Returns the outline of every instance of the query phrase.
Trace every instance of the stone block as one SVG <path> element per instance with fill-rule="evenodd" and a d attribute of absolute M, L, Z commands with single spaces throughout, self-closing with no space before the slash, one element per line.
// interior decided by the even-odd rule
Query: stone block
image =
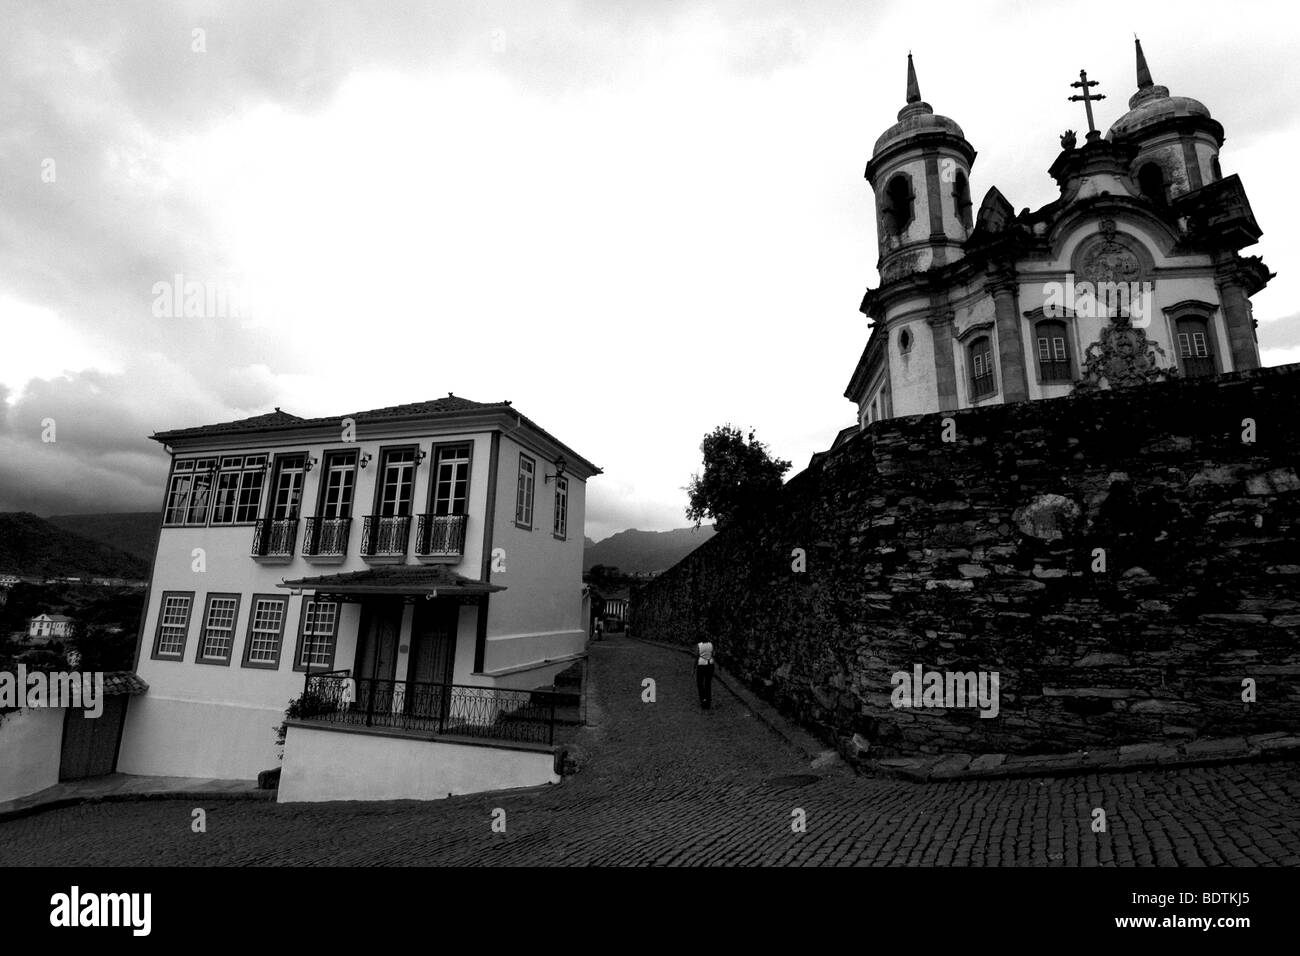
<path fill-rule="evenodd" d="M 969 769 L 972 772 L 985 772 L 1000 767 L 1007 761 L 1007 754 L 993 754 L 982 754 L 976 757 L 970 762 Z"/>
<path fill-rule="evenodd" d="M 1190 758 L 1219 757 L 1228 757 L 1240 754 L 1245 754 L 1248 750 L 1248 746 L 1244 737 L 1231 737 L 1229 738 L 1203 739 L 1194 741 L 1181 745 L 1184 755 Z"/>

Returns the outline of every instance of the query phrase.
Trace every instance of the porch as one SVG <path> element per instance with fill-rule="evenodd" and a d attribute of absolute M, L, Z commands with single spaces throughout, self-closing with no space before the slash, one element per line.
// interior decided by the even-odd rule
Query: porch
<path fill-rule="evenodd" d="M 316 674 L 308 673 L 293 717 L 302 722 L 327 727 L 367 728 L 408 731 L 426 735 L 455 736 L 480 740 L 553 745 L 557 720 L 566 717 L 568 696 L 556 691 L 532 691 L 493 687 L 354 677 L 349 669 Z"/>
<path fill-rule="evenodd" d="M 346 616 L 356 631 L 339 633 L 331 669 L 306 667 L 301 694 L 287 712 L 280 802 L 344 799 L 436 799 L 447 795 L 558 782 L 553 751 L 556 724 L 569 717 L 569 696 L 549 687 L 532 690 L 479 684 L 489 599 L 503 587 L 463 577 L 444 565 L 397 565 L 288 581 L 282 586 L 312 595 L 312 601 L 355 606 Z"/>

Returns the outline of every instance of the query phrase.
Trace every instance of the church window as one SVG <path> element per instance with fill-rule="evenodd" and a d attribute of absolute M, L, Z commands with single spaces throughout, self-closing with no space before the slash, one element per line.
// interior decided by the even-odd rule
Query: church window
<path fill-rule="evenodd" d="M 910 178 L 905 174 L 899 173 L 890 180 L 886 188 L 882 219 L 885 228 L 891 235 L 902 237 L 914 218 L 914 199 Z"/>
<path fill-rule="evenodd" d="M 1222 175 L 1220 163 L 1218 156 L 1211 156 L 1211 169 L 1215 181 L 1222 180 Z"/>
<path fill-rule="evenodd" d="M 955 177 L 953 190 L 954 204 L 958 218 L 964 229 L 968 232 L 973 228 L 971 211 L 972 206 L 968 181 L 964 171 L 958 170 Z"/>
<path fill-rule="evenodd" d="M 1188 317 L 1177 320 L 1177 346 L 1181 370 L 1186 377 L 1196 377 L 1215 374 L 1217 370 L 1209 329 L 1205 320 L 1197 317 Z"/>
<path fill-rule="evenodd" d="M 1068 382 L 1072 380 L 1071 359 L 1066 324 L 1059 321 L 1050 320 L 1038 322 L 1035 326 L 1036 353 L 1039 371 L 1039 379 L 1041 383 Z"/>
<path fill-rule="evenodd" d="M 909 329 L 904 329 L 899 333 L 898 344 L 900 352 L 906 353 L 910 350 L 912 343 L 912 335 Z"/>
<path fill-rule="evenodd" d="M 971 379 L 971 401 L 978 400 L 996 392 L 991 341 L 988 336 L 981 336 L 973 341 L 968 349 Z"/>
<path fill-rule="evenodd" d="M 1156 203 L 1162 205 L 1167 204 L 1167 194 L 1164 173 L 1158 163 L 1148 162 L 1141 167 L 1138 177 L 1139 187 L 1143 196 Z"/>

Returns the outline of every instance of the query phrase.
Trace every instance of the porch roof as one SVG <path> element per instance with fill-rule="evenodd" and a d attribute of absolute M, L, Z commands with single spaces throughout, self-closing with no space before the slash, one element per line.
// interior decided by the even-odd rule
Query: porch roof
<path fill-rule="evenodd" d="M 433 597 L 443 594 L 448 596 L 483 595 L 505 590 L 503 586 L 465 577 L 442 565 L 413 566 L 395 565 L 377 567 L 362 571 L 331 574 L 283 581 L 277 586 L 297 590 L 312 590 L 319 594 L 356 595 L 422 595 Z"/>

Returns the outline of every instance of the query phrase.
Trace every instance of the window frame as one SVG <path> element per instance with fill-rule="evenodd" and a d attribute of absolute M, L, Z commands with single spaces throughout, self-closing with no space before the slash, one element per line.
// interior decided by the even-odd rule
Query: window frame
<path fill-rule="evenodd" d="M 318 484 L 315 517 L 320 520 L 349 520 L 354 516 L 357 500 L 359 455 L 356 447 L 348 449 L 335 449 L 323 451 L 321 455 L 320 477 Z M 350 465 L 351 481 L 349 488 L 349 497 L 346 515 L 325 515 L 331 476 L 335 473 L 343 474 L 348 471 Z"/>
<path fill-rule="evenodd" d="M 339 627 L 344 603 L 337 601 L 327 601 L 304 595 L 301 600 L 297 638 L 292 669 L 296 672 L 306 672 L 309 666 L 318 673 L 333 670 L 337 653 Z M 306 648 L 305 641 L 309 607 L 317 603 L 333 605 L 334 609 L 332 628 L 329 638 L 329 656 L 327 663 L 306 665 L 303 661 L 303 653 Z"/>
<path fill-rule="evenodd" d="M 1216 348 L 1213 319 L 1199 313 L 1189 311 L 1173 316 L 1173 345 L 1177 358 L 1177 369 L 1184 378 L 1196 378 L 1213 376 L 1221 373 L 1223 368 Z M 1189 343 L 1193 349 L 1192 354 L 1184 354 L 1183 345 L 1184 336 L 1193 336 L 1199 334 L 1204 336 L 1205 355 L 1196 355 L 1194 351 L 1195 340 L 1189 337 Z M 1188 373 L 1187 360 L 1207 362 L 1208 370 L 1200 371 L 1193 375 Z"/>
<path fill-rule="evenodd" d="M 266 453 L 244 455 L 220 456 L 213 488 L 213 498 L 208 524 L 212 527 L 237 527 L 254 525 L 260 513 L 262 495 L 266 487 L 267 464 L 272 460 Z M 222 478 L 231 475 L 235 476 L 233 500 L 229 506 L 231 510 L 231 520 L 218 520 L 218 515 Z M 258 477 L 255 500 L 245 503 L 245 492 L 250 491 L 251 478 Z M 251 507 L 251 517 L 241 518 L 241 513 Z M 239 466 L 226 466 L 223 462 L 239 460 Z M 259 464 L 249 464 L 254 460 L 262 462 Z"/>
<path fill-rule="evenodd" d="M 302 518 L 308 472 L 307 465 L 310 456 L 306 450 L 277 453 L 274 457 L 271 470 L 271 479 L 269 483 L 269 493 L 266 497 L 264 513 L 267 521 L 298 520 Z M 291 509 L 293 513 L 277 518 L 275 514 L 278 507 L 278 492 L 282 476 L 286 471 L 286 464 L 296 459 L 302 460 L 299 468 L 300 478 L 296 505 Z"/>
<path fill-rule="evenodd" d="M 278 670 L 282 658 L 284 634 L 289 610 L 289 596 L 281 594 L 253 593 L 249 605 L 241 667 L 255 669 Z M 256 661 L 252 659 L 254 629 L 259 601 L 269 601 L 279 603 L 281 610 L 278 630 L 275 636 L 274 657 L 273 661 Z"/>
<path fill-rule="evenodd" d="M 1070 339 L 1070 325 L 1062 319 L 1045 317 L 1036 320 L 1032 325 L 1031 332 L 1034 344 L 1034 354 L 1039 384 L 1044 386 L 1066 384 L 1073 382 L 1076 376 L 1076 364 L 1074 360 L 1072 343 Z M 1065 377 L 1048 377 L 1048 366 L 1055 367 L 1063 364 L 1065 368 Z M 1064 356 L 1057 358 L 1055 345 L 1059 341 L 1062 347 Z M 1042 354 L 1043 342 L 1048 344 L 1048 357 L 1045 361 Z M 1041 333 L 1046 325 L 1049 334 L 1045 336 Z"/>
<path fill-rule="evenodd" d="M 465 470 L 464 481 L 465 485 L 464 510 L 459 515 L 468 516 L 473 470 L 474 444 L 472 440 L 435 443 L 432 447 L 430 456 L 431 467 L 428 485 L 426 514 L 437 515 L 438 491 L 440 484 L 439 472 L 443 454 L 449 451 L 465 449 Z M 452 480 L 453 495 L 449 501 L 455 502 L 454 491 L 455 480 Z M 447 515 L 458 515 L 453 511 L 449 511 Z"/>
<path fill-rule="evenodd" d="M 533 531 L 533 519 L 535 515 L 535 501 L 536 459 L 521 451 L 519 455 L 516 490 L 515 527 L 525 530 Z M 525 474 L 524 462 L 528 463 L 529 471 Z M 527 494 L 525 498 L 525 480 L 526 479 Z"/>
<path fill-rule="evenodd" d="M 241 594 L 233 592 L 209 592 L 206 596 L 203 616 L 201 620 L 194 659 L 194 663 L 218 666 L 229 666 L 232 658 L 234 645 L 237 636 Z M 214 601 L 231 599 L 235 602 L 231 614 L 229 633 L 229 644 L 226 648 L 224 658 L 210 657 L 204 653 L 209 626 L 209 621 Z"/>
<path fill-rule="evenodd" d="M 193 615 L 195 592 L 170 590 L 162 592 L 158 610 L 155 631 L 155 637 L 151 653 L 151 660 L 158 660 L 183 662 Z M 169 598 L 183 598 L 187 601 L 183 625 L 180 625 L 182 631 L 180 645 L 176 653 L 165 653 L 161 651 L 163 629 L 167 605 Z"/>
<path fill-rule="evenodd" d="M 974 403 L 998 394 L 998 387 L 995 354 L 992 344 L 992 336 L 986 333 L 973 338 L 966 346 L 969 377 L 969 400 Z M 986 378 L 992 383 L 987 391 L 976 392 L 976 382 Z M 984 376 L 978 373 L 981 358 L 985 359 L 987 366 L 987 372 Z M 982 343 L 985 348 L 978 355 L 976 350 Z"/>
<path fill-rule="evenodd" d="M 415 490 L 417 485 L 420 444 L 403 444 L 400 445 L 383 446 L 379 449 L 372 514 L 375 518 L 384 517 L 403 517 L 410 518 L 415 512 Z M 409 496 L 406 503 L 407 511 L 405 515 L 396 512 L 392 515 L 382 515 L 386 473 L 393 456 L 405 452 L 411 452 L 410 483 Z"/>
<path fill-rule="evenodd" d="M 164 507 L 163 527 L 179 528 L 184 527 L 203 527 L 208 525 L 215 500 L 216 475 L 220 456 L 206 456 L 173 460 Z M 199 478 L 207 478 L 207 497 L 202 520 L 195 521 L 188 519 L 194 508 L 194 500 Z M 190 484 L 183 497 L 183 505 L 174 504 L 177 497 L 176 484 L 182 480 L 188 480 Z M 211 463 L 206 469 L 198 467 L 205 462 Z M 179 512 L 180 521 L 173 516 Z"/>
<path fill-rule="evenodd" d="M 557 475 L 555 479 L 553 525 L 552 532 L 554 538 L 563 541 L 567 541 L 567 530 L 569 499 L 569 487 L 567 477 Z"/>

